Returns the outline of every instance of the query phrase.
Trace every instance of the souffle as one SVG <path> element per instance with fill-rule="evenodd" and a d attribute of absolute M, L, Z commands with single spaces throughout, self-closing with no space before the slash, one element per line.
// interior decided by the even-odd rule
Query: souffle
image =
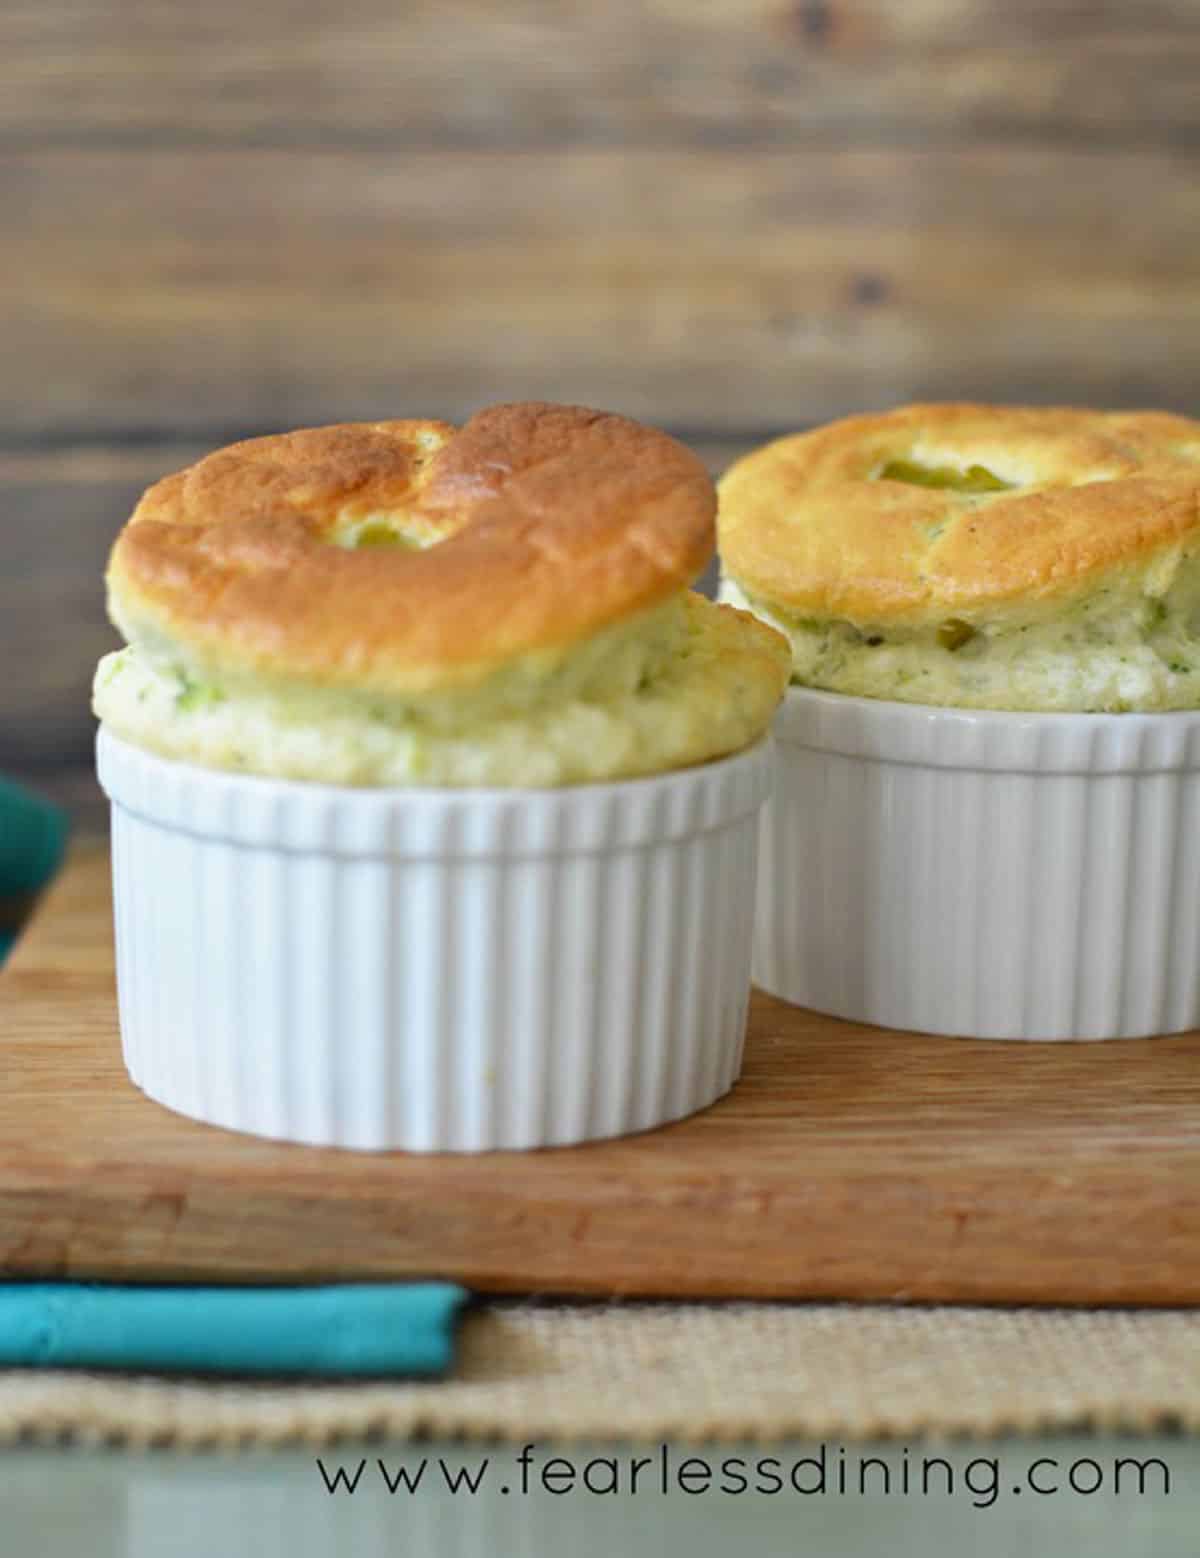
<path fill-rule="evenodd" d="M 110 731 L 141 748 L 200 766 L 348 786 L 549 787 L 651 774 L 697 764 L 749 747 L 766 731 L 790 671 L 786 644 L 749 614 L 713 604 L 688 589 L 713 553 L 715 495 L 702 462 L 671 437 L 620 416 L 571 406 L 516 402 L 483 410 L 459 429 L 441 421 L 403 420 L 315 428 L 233 444 L 149 488 L 115 543 L 107 575 L 109 612 L 129 646 L 101 661 L 94 687 L 94 711 Z"/>
<path fill-rule="evenodd" d="M 719 534 L 724 576 L 721 598 L 747 607 L 787 635 L 793 650 L 793 681 L 814 688 L 875 699 L 982 709 L 1115 713 L 1200 708 L 1200 422 L 1165 413 L 931 403 L 847 418 L 816 430 L 779 439 L 735 463 L 720 484 Z"/>

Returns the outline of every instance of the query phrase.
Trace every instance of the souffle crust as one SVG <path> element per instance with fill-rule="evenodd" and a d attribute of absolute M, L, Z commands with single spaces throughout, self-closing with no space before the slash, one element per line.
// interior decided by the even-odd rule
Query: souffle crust
<path fill-rule="evenodd" d="M 937 404 L 851 418 L 773 442 L 736 463 L 719 484 L 723 599 L 749 608 L 784 632 L 792 644 L 794 681 L 834 692 L 919 703 L 995 709 L 1100 712 L 1200 707 L 1200 422 L 1166 413 Z"/>
<path fill-rule="evenodd" d="M 149 488 L 116 541 L 107 573 L 109 614 L 130 646 L 102 660 L 95 681 L 94 711 L 115 733 L 144 748 L 206 766 L 345 785 L 545 786 L 637 776 L 705 761 L 753 744 L 767 728 L 790 671 L 786 642 L 751 616 L 706 601 L 686 589 L 713 555 L 715 495 L 704 465 L 674 439 L 625 418 L 579 407 L 519 402 L 483 410 L 459 430 L 443 422 L 408 420 L 310 429 L 231 445 Z"/>

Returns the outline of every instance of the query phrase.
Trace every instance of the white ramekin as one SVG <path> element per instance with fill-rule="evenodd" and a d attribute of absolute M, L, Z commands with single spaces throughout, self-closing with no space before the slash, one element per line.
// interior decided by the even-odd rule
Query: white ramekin
<path fill-rule="evenodd" d="M 788 1001 L 851 1020 L 937 1034 L 1012 1039 L 1102 1039 L 1163 1034 L 1200 1026 L 1200 713 L 1097 715 L 997 713 L 908 705 L 792 688 L 776 717 L 776 780 L 762 819 L 753 971 L 756 984 Z"/>
<path fill-rule="evenodd" d="M 772 773 L 769 740 L 728 759 L 645 779 L 551 790 L 355 790 L 212 771 L 150 755 L 100 729 L 98 775 L 110 799 L 120 1024 L 126 1069 L 147 1095 L 187 1116 L 256 1135 L 351 1148 L 464 1151 L 566 1144 L 642 1130 L 702 1109 L 730 1089 L 739 1071 L 747 1005 L 758 815 Z"/>

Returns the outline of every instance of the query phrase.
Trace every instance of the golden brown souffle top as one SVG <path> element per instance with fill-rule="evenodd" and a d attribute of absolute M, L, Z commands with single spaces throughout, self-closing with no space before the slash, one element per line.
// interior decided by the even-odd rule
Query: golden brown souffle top
<path fill-rule="evenodd" d="M 151 486 L 117 539 L 108 570 L 110 597 L 123 628 L 185 646 L 194 660 L 221 673 L 415 694 L 453 687 L 538 650 L 565 648 L 675 595 L 701 573 L 714 549 L 715 491 L 701 460 L 671 437 L 621 416 L 580 407 L 531 402 L 498 405 L 480 412 L 459 429 L 438 420 L 402 420 L 328 426 L 236 443 Z"/>
<path fill-rule="evenodd" d="M 1080 409 L 951 404 L 910 405 L 884 414 L 854 416 L 770 443 L 737 462 L 720 482 L 720 544 L 724 570 L 749 596 L 804 617 L 918 627 L 961 616 L 972 622 L 1000 621 L 1038 606 L 1055 611 L 1086 595 L 1108 576 L 1149 570 L 1174 549 L 1200 545 L 1200 422 L 1164 412 L 1108 412 Z"/>

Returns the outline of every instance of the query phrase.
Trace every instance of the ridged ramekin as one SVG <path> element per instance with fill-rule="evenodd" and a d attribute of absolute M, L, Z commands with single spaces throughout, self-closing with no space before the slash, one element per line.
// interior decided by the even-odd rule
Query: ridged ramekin
<path fill-rule="evenodd" d="M 999 713 L 910 705 L 792 688 L 776 716 L 776 782 L 762 818 L 753 972 L 756 984 L 790 1002 L 855 1021 L 940 1034 L 1011 1039 L 1105 1039 L 1169 1033 L 1200 1026 L 1200 712 L 1102 715 Z"/>
<path fill-rule="evenodd" d="M 195 1119 L 262 1136 L 350 1148 L 464 1151 L 568 1144 L 646 1129 L 703 1108 L 730 1089 L 739 1071 L 747 1008 L 758 816 L 771 776 L 769 741 L 717 762 L 643 779 L 549 790 L 349 789 L 212 771 L 150 755 L 100 729 L 98 773 L 111 802 L 118 991 L 123 1053 L 132 1080 L 152 1098 Z"/>

